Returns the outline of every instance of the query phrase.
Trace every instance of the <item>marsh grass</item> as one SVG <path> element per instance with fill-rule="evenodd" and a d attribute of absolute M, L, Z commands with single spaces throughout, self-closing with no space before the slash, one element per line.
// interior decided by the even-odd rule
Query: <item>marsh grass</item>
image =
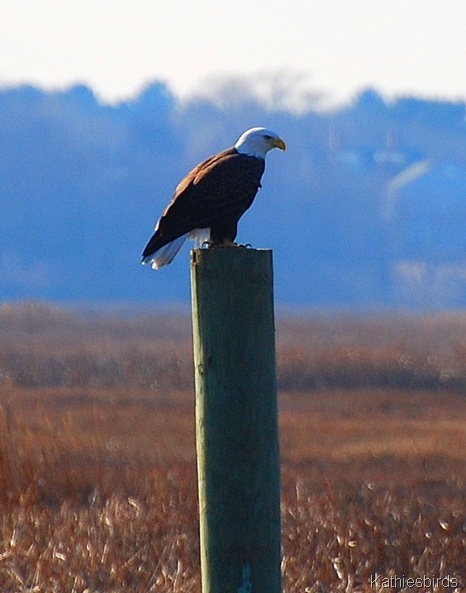
<path fill-rule="evenodd" d="M 82 319 L 53 309 L 28 307 L 5 310 L 0 333 L 0 510 L 0 592 L 70 592 L 83 593 L 200 592 L 193 398 L 190 383 L 189 324 L 177 318 L 142 323 L 139 319 Z M 459 590 L 466 585 L 466 521 L 465 498 L 466 399 L 458 383 L 465 370 L 462 336 L 449 318 L 435 325 L 435 340 L 426 343 L 433 322 L 409 320 L 411 327 L 373 320 L 334 322 L 286 321 L 279 332 L 280 410 L 284 592 L 380 591 L 369 582 L 375 574 L 458 578 Z M 374 380 L 382 355 L 383 367 L 399 372 L 399 356 L 422 378 L 421 367 L 436 368 L 446 376 L 455 377 L 455 384 L 387 381 Z M 341 381 L 341 377 L 349 375 L 356 368 L 361 378 Z M 315 376 L 331 378 L 322 386 Z"/>

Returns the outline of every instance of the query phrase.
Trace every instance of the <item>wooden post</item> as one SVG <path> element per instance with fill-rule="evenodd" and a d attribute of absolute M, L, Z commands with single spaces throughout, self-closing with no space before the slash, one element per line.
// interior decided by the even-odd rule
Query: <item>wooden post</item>
<path fill-rule="evenodd" d="M 202 593 L 281 593 L 280 498 L 273 296 L 272 251 L 235 248 L 194 249 L 191 262 L 196 399 L 196 437 L 199 497 Z"/>

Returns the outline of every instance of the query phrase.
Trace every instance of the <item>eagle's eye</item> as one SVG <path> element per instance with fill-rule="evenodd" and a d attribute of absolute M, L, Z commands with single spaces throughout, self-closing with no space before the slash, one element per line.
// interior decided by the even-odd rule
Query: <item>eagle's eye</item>
<path fill-rule="evenodd" d="M 265 140 L 271 140 L 272 138 L 273 137 L 267 134 L 265 134 L 264 137 Z"/>

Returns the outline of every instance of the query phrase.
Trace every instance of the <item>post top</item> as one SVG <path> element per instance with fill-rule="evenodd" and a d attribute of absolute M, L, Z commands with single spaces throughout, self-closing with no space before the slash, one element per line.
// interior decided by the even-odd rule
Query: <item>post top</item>
<path fill-rule="evenodd" d="M 251 258 L 271 257 L 273 252 L 271 248 L 254 248 L 241 245 L 231 247 L 221 247 L 203 248 L 191 249 L 191 262 L 194 263 L 200 258 L 210 261 L 223 261 L 244 259 Z"/>

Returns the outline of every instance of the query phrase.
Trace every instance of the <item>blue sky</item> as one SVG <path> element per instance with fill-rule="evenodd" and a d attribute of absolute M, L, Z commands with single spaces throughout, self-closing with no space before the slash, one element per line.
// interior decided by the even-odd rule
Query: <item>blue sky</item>
<path fill-rule="evenodd" d="M 61 88 L 76 82 L 89 84 L 107 102 L 132 96 L 151 80 L 166 81 L 177 95 L 186 96 L 201 90 L 212 92 L 219 78 L 240 76 L 250 80 L 258 79 L 262 94 L 272 93 L 275 83 L 288 87 L 292 102 L 311 89 L 325 91 L 328 103 L 347 100 L 362 88 L 373 86 L 388 96 L 414 94 L 430 98 L 466 99 L 466 6 L 463 0 L 291 0 L 285 2 L 269 0 L 130 0 L 1 0 L 0 9 L 0 86 L 28 82 L 50 88 Z"/>

